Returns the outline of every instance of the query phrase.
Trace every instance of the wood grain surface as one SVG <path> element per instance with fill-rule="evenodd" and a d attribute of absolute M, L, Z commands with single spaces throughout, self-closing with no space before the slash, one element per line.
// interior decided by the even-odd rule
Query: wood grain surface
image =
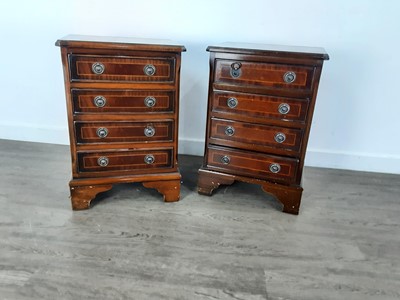
<path fill-rule="evenodd" d="M 280 212 L 277 201 L 263 192 L 259 186 L 238 182 L 228 187 L 220 186 L 211 198 L 197 194 L 197 171 L 202 162 L 201 157 L 179 156 L 183 181 L 181 187 L 181 201 L 173 203 L 164 203 L 155 189 L 144 188 L 140 183 L 118 185 L 95 200 L 92 209 L 83 211 L 71 211 L 67 181 L 70 177 L 70 162 L 69 147 L 54 145 L 0 140 L 1 171 L 0 178 L 0 299 L 264 299 L 275 300 L 282 299 L 299 300 L 322 299 L 382 300 L 400 299 L 400 218 L 399 187 L 400 176 L 305 167 L 301 215 L 296 216 Z"/>

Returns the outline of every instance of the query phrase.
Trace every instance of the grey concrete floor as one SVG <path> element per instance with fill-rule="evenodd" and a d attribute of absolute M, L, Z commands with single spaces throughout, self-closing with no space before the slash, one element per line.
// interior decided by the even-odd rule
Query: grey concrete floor
<path fill-rule="evenodd" d="M 98 197 L 90 210 L 75 212 L 71 210 L 68 187 L 70 176 L 69 148 L 65 146 L 0 140 L 0 299 L 266 299 L 325 299 L 400 299 L 400 176 L 383 174 L 312 168 L 305 168 L 303 200 L 299 216 L 285 214 L 279 211 L 280 205 L 257 186 L 241 183 L 221 188 L 211 197 L 201 196 L 196 193 L 197 170 L 201 164 L 201 157 L 181 156 L 180 162 L 183 179 L 180 203 L 164 203 L 156 191 L 143 188 L 140 184 L 119 185 Z"/>

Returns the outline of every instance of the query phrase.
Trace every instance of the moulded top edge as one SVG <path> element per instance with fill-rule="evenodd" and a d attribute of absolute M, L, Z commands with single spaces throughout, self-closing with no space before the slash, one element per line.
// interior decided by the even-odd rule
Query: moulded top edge
<path fill-rule="evenodd" d="M 163 39 L 151 39 L 143 38 L 125 37 L 103 36 L 79 35 L 68 35 L 56 41 L 55 46 L 68 46 L 72 47 L 77 46 L 82 46 L 90 44 L 92 48 L 103 48 L 111 44 L 115 47 L 125 48 L 129 48 L 133 46 L 143 48 L 143 50 L 146 48 L 154 48 L 154 50 L 158 49 L 164 51 L 182 52 L 187 50 L 184 46 L 169 40 Z"/>
<path fill-rule="evenodd" d="M 228 53 L 249 54 L 279 55 L 291 56 L 329 60 L 329 56 L 326 52 L 324 48 L 318 47 L 291 46 L 285 45 L 260 44 L 254 43 L 243 43 L 228 42 L 220 44 L 213 46 L 208 46 L 206 51 L 213 52 L 224 52 Z"/>

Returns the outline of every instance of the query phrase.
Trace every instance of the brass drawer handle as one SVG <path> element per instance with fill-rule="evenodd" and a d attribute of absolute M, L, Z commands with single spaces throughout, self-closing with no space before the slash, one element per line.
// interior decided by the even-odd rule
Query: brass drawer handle
<path fill-rule="evenodd" d="M 105 106 L 106 102 L 106 98 L 103 96 L 96 96 L 93 100 L 95 106 L 101 108 Z"/>
<path fill-rule="evenodd" d="M 235 133 L 235 129 L 231 126 L 227 126 L 225 129 L 225 134 L 228 136 L 233 136 Z"/>
<path fill-rule="evenodd" d="M 289 83 L 293 83 L 296 79 L 296 73 L 292 71 L 289 71 L 284 74 L 283 78 L 285 82 L 291 84 Z"/>
<path fill-rule="evenodd" d="M 238 104 L 238 100 L 234 97 L 231 97 L 227 99 L 227 105 L 228 107 L 234 109 L 232 108 L 236 108 Z"/>
<path fill-rule="evenodd" d="M 100 138 L 104 138 L 107 137 L 108 133 L 108 129 L 104 127 L 99 127 L 101 128 L 98 128 L 96 132 L 98 137 Z"/>
<path fill-rule="evenodd" d="M 228 164 L 230 163 L 230 157 L 226 155 L 221 157 L 221 161 L 222 163 L 227 165 Z"/>
<path fill-rule="evenodd" d="M 155 74 L 156 70 L 156 67 L 154 65 L 150 64 L 149 64 L 145 66 L 143 70 L 144 70 L 144 72 L 147 76 L 151 76 Z"/>
<path fill-rule="evenodd" d="M 149 96 L 144 99 L 145 106 L 151 108 L 149 107 L 154 107 L 156 103 L 156 98 L 151 96 Z"/>
<path fill-rule="evenodd" d="M 286 103 L 281 103 L 278 108 L 279 113 L 284 115 L 289 113 L 290 109 L 290 105 Z"/>
<path fill-rule="evenodd" d="M 109 159 L 106 157 L 99 157 L 97 161 L 98 165 L 102 167 L 106 167 L 109 163 Z"/>
<path fill-rule="evenodd" d="M 92 64 L 92 72 L 97 75 L 99 75 L 103 74 L 105 70 L 105 66 L 103 64 L 99 62 L 96 62 Z"/>
<path fill-rule="evenodd" d="M 286 135 L 284 133 L 280 133 L 280 132 L 276 134 L 275 134 L 274 138 L 277 143 L 283 143 L 286 139 Z"/>
<path fill-rule="evenodd" d="M 281 169 L 281 168 L 280 164 L 276 163 L 274 163 L 270 165 L 269 170 L 273 173 L 279 173 Z"/>
<path fill-rule="evenodd" d="M 237 78 L 241 76 L 241 68 L 242 64 L 239 62 L 235 62 L 231 64 L 230 74 L 233 78 Z"/>
<path fill-rule="evenodd" d="M 150 137 L 154 136 L 155 134 L 155 128 L 151 126 L 147 126 L 144 130 L 144 132 L 145 136 Z"/>
<path fill-rule="evenodd" d="M 155 161 L 155 157 L 151 154 L 147 154 L 144 158 L 144 162 L 147 164 L 153 164 Z"/>

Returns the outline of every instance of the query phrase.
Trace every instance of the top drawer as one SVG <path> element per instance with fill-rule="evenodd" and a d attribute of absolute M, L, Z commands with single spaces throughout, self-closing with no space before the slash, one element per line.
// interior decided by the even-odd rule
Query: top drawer
<path fill-rule="evenodd" d="M 93 55 L 79 55 L 69 54 L 69 62 L 71 77 L 71 81 L 101 81 L 144 82 L 174 82 L 175 66 L 175 58 L 154 58 L 132 57 L 99 56 Z"/>
<path fill-rule="evenodd" d="M 269 63 L 226 60 L 217 59 L 215 66 L 215 83 L 221 83 L 247 85 L 258 87 L 264 87 L 284 89 L 309 91 L 312 89 L 313 77 L 315 68 L 311 66 L 293 65 Z"/>

